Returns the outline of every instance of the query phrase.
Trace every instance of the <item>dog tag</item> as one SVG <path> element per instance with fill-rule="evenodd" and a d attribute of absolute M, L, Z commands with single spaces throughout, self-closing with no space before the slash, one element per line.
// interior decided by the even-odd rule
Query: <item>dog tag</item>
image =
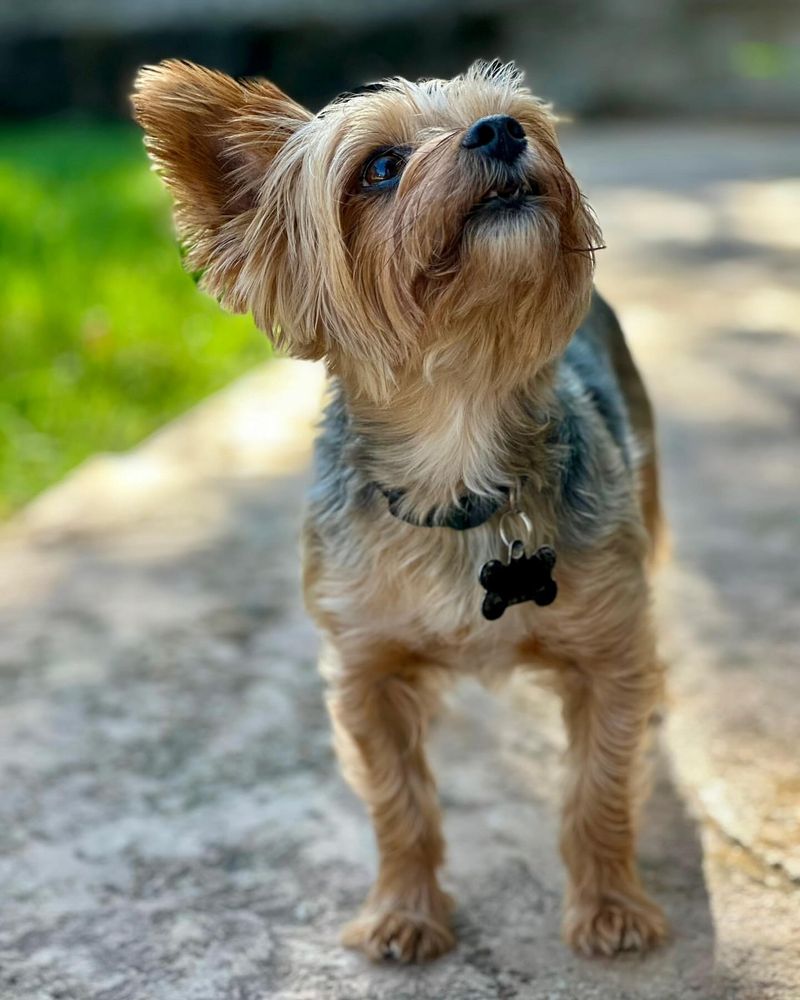
<path fill-rule="evenodd" d="M 487 591 L 482 604 L 482 615 L 488 620 L 498 620 L 509 606 L 530 601 L 540 606 L 550 605 L 557 597 L 557 585 L 551 574 L 556 561 L 555 551 L 550 546 L 543 546 L 530 555 L 526 555 L 524 541 L 519 538 L 509 537 L 506 532 L 506 521 L 509 516 L 519 515 L 530 535 L 531 527 L 528 517 L 520 512 L 509 512 L 500 523 L 501 537 L 507 546 L 507 564 L 498 559 L 487 561 L 480 570 L 479 583 Z"/>
<path fill-rule="evenodd" d="M 529 601 L 544 606 L 551 604 L 557 596 L 557 585 L 550 575 L 556 560 L 554 549 L 544 545 L 528 557 L 520 540 L 516 540 L 510 554 L 509 563 L 504 563 L 498 559 L 488 561 L 481 569 L 479 579 L 482 586 L 487 592 L 482 602 L 482 615 L 488 620 L 495 620 L 501 617 L 508 606 Z"/>

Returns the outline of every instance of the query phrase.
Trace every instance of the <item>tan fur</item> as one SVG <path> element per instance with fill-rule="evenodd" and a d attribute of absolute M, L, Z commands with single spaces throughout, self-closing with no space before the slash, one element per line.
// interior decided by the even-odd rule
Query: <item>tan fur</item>
<path fill-rule="evenodd" d="M 502 473 L 525 482 L 519 500 L 534 522 L 534 546 L 551 542 L 559 529 L 558 450 L 531 414 L 552 407 L 556 360 L 587 309 L 599 230 L 559 152 L 550 109 L 526 90 L 514 68 L 479 65 L 452 81 L 389 81 L 384 90 L 334 103 L 314 117 L 263 80 L 242 84 L 183 62 L 143 70 L 133 103 L 152 157 L 175 195 L 178 228 L 207 287 L 232 309 L 250 309 L 259 325 L 296 357 L 321 357 L 342 386 L 351 414 L 353 449 L 370 440 L 379 445 L 353 455 L 365 481 L 403 484 L 407 514 L 452 502 L 466 490 L 490 496 Z M 346 776 L 368 806 L 381 855 L 378 877 L 362 913 L 346 930 L 345 940 L 375 958 L 428 959 L 453 947 L 449 900 L 437 882 L 444 851 L 436 789 L 424 753 L 425 731 L 443 685 L 468 673 L 493 681 L 516 668 L 548 668 L 562 697 L 570 747 L 561 847 L 570 876 L 563 931 L 568 942 L 586 955 L 649 947 L 664 937 L 665 921 L 639 884 L 634 857 L 636 772 L 644 730 L 660 689 L 645 568 L 660 522 L 652 417 L 644 390 L 623 341 L 612 351 L 640 445 L 639 486 L 617 499 L 618 515 L 585 550 L 558 555 L 559 600 L 548 608 L 520 604 L 499 626 L 476 613 L 475 567 L 498 555 L 497 517 L 466 532 L 418 528 L 361 503 L 335 524 L 336 550 L 323 518 L 308 517 L 303 538 L 305 602 L 324 635 L 323 667 L 337 750 Z M 542 187 L 536 212 L 500 223 L 472 224 L 470 210 L 493 185 L 492 168 L 465 154 L 460 139 L 476 118 L 501 112 L 516 117 L 528 138 L 522 166 Z M 373 150 L 401 144 L 414 150 L 395 192 L 389 198 L 366 197 L 359 187 L 360 169 Z M 610 478 L 630 475 L 612 449 L 601 458 Z"/>
<path fill-rule="evenodd" d="M 361 916 L 345 930 L 345 942 L 363 947 L 372 958 L 386 957 L 387 948 L 396 958 L 421 959 L 434 957 L 455 943 L 448 925 L 452 903 L 440 888 L 436 873 L 445 856 L 435 784 L 426 761 L 423 746 L 428 719 L 436 703 L 435 669 L 421 655 L 401 646 L 372 644 L 361 662 L 354 648 L 345 665 L 341 652 L 330 649 L 322 664 L 330 686 L 328 702 L 337 748 L 347 778 L 367 802 L 375 829 L 381 861 L 377 880 Z"/>

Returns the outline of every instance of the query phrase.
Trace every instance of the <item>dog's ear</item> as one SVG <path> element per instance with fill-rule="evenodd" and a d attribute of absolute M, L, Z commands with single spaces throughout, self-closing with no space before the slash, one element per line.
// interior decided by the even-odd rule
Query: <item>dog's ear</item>
<path fill-rule="evenodd" d="M 140 70 L 132 99 L 135 118 L 144 130 L 146 149 L 174 198 L 176 226 L 187 253 L 187 268 L 202 273 L 201 284 L 231 310 L 246 311 L 247 303 L 235 284 L 242 265 L 244 236 L 256 212 L 259 190 L 274 157 L 290 136 L 313 116 L 266 80 L 237 81 L 229 76 L 183 61 L 170 60 Z"/>

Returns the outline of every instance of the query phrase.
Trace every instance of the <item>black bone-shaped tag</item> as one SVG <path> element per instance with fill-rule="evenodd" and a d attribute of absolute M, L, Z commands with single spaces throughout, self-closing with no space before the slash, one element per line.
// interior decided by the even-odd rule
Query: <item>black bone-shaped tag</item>
<path fill-rule="evenodd" d="M 529 601 L 541 606 L 552 604 L 557 595 L 557 585 L 550 575 L 556 561 L 556 553 L 548 546 L 543 546 L 529 556 L 525 555 L 523 545 L 514 542 L 510 547 L 509 562 L 505 563 L 498 559 L 491 560 L 484 564 L 480 571 L 479 582 L 487 592 L 482 603 L 482 614 L 488 620 L 495 620 L 501 617 L 508 606 Z"/>

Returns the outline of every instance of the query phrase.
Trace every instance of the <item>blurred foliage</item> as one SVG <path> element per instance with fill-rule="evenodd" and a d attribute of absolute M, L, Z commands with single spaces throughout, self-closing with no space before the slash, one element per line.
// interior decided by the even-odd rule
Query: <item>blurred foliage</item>
<path fill-rule="evenodd" d="M 170 223 L 168 199 L 156 177 L 149 172 L 139 133 L 130 126 L 59 124 L 7 127 L 0 131 L 0 514 L 7 514 L 95 451 L 127 449 L 167 420 L 269 354 L 268 343 L 248 318 L 227 316 L 184 274 Z"/>
<path fill-rule="evenodd" d="M 794 46 L 763 42 L 743 42 L 733 47 L 733 64 L 738 73 L 746 78 L 754 80 L 774 80 L 800 76 L 800 51 Z"/>

